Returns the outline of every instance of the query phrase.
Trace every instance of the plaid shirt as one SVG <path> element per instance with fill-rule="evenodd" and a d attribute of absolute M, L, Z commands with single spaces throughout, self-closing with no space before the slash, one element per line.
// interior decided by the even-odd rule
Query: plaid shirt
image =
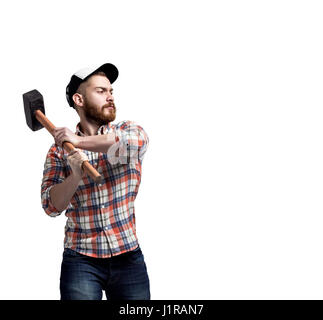
<path fill-rule="evenodd" d="M 136 235 L 135 214 L 134 202 L 137 194 L 141 179 L 141 171 L 143 156 L 147 148 L 149 141 L 148 137 L 142 127 L 131 121 L 123 121 L 116 124 L 107 124 L 100 127 L 97 134 L 106 134 L 110 132 L 115 132 L 117 137 L 117 143 L 110 147 L 107 153 L 95 152 L 83 150 L 92 166 L 103 176 L 103 183 L 100 187 L 87 175 L 82 179 L 65 212 L 67 219 L 65 230 L 64 248 L 69 248 L 88 256 L 100 258 L 115 256 L 134 249 L 138 246 L 138 240 Z M 55 217 L 61 214 L 53 205 L 50 198 L 50 189 L 56 184 L 63 182 L 65 178 L 71 174 L 71 169 L 67 161 L 68 152 L 54 143 L 49 150 L 45 161 L 41 189 L 41 200 L 44 211 L 50 216 Z M 119 145 L 119 157 L 115 158 L 115 152 L 109 152 L 116 149 Z M 78 123 L 75 134 L 83 136 Z"/>

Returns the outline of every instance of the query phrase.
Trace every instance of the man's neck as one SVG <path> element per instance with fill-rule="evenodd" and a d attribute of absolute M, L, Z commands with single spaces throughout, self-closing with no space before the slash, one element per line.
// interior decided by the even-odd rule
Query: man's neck
<path fill-rule="evenodd" d="M 98 130 L 101 125 L 100 125 L 96 122 L 88 120 L 83 118 L 83 119 L 80 120 L 80 129 L 82 133 L 86 136 L 98 135 L 97 134 Z"/>

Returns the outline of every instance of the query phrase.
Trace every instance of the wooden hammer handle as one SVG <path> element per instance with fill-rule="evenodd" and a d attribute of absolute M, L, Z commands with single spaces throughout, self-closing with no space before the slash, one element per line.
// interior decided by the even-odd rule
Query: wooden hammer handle
<path fill-rule="evenodd" d="M 98 184 L 102 184 L 102 177 L 97 171 L 89 162 L 90 161 L 85 161 L 82 163 L 82 167 L 85 172 L 90 175 L 93 180 Z M 34 113 L 37 120 L 53 135 L 53 131 L 55 127 L 51 121 L 44 115 L 44 113 L 37 109 Z M 69 153 L 75 149 L 74 145 L 67 141 L 63 143 L 63 148 Z"/>

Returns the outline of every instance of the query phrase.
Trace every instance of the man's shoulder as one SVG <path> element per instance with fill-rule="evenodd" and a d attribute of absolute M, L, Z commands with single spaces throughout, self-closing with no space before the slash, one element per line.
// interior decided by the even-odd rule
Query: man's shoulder
<path fill-rule="evenodd" d="M 121 120 L 123 121 L 119 121 L 119 122 L 114 124 L 115 128 L 120 129 L 130 125 L 133 123 L 134 123 L 134 121 L 128 120 Z"/>
<path fill-rule="evenodd" d="M 66 157 L 66 151 L 55 143 L 53 143 L 50 147 L 47 153 L 47 157 L 51 157 L 52 156 L 62 159 Z"/>
<path fill-rule="evenodd" d="M 143 129 L 142 128 L 136 121 L 130 120 L 123 120 L 115 124 L 114 125 L 115 128 L 121 130 L 139 129 Z"/>

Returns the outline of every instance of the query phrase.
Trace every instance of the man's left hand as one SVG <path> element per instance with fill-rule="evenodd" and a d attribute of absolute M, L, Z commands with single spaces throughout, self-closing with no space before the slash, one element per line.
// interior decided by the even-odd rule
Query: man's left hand
<path fill-rule="evenodd" d="M 62 147 L 63 142 L 67 141 L 71 143 L 76 147 L 78 147 L 78 145 L 81 139 L 81 137 L 73 133 L 72 131 L 65 127 L 56 127 L 53 132 L 54 140 L 55 138 L 55 143 L 61 147 Z"/>

